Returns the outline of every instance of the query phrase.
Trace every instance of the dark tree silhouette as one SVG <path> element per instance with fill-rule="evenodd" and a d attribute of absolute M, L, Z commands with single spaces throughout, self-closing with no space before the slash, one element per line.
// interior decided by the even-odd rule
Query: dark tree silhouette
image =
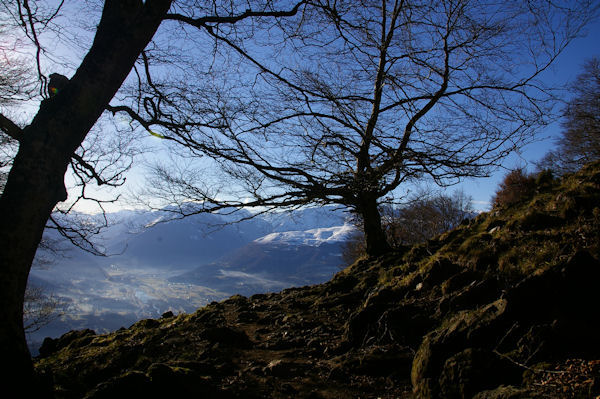
<path fill-rule="evenodd" d="M 583 70 L 569 86 L 572 97 L 563 110 L 562 134 L 556 143 L 556 149 L 547 153 L 537 166 L 541 169 L 550 169 L 559 173 L 574 172 L 589 162 L 600 159 L 600 59 L 596 57 L 586 61 L 583 66 Z"/>
<path fill-rule="evenodd" d="M 479 175 L 527 137 L 545 112 L 546 93 L 533 81 L 595 11 L 593 2 L 573 2 L 574 9 L 542 1 L 527 2 L 529 8 L 487 9 L 482 2 L 382 2 L 258 1 L 199 2 L 194 0 L 105 0 L 92 44 L 67 83 L 50 99 L 42 60 L 46 50 L 38 34 L 59 10 L 42 19 L 37 1 L 1 1 L 0 5 L 7 9 L 35 47 L 40 106 L 34 117 L 20 126 L 1 111 L 0 131 L 19 143 L 0 200 L 0 351 L 5 369 L 0 375 L 2 386 L 9 386 L 33 373 L 22 324 L 23 297 L 32 260 L 47 221 L 57 203 L 68 198 L 63 179 L 69 167 L 82 178 L 104 186 L 109 181 L 78 150 L 104 111 L 127 114 L 145 128 L 213 159 L 238 181 L 239 194 L 250 194 L 250 203 L 270 207 L 333 202 L 354 207 L 364 218 L 369 252 L 376 253 L 387 249 L 380 225 L 378 199 L 404 182 L 427 174 L 441 183 L 455 177 Z M 189 186 L 211 209 L 244 203 Z M 527 71 L 512 70 L 514 65 L 525 65 L 519 49 L 537 54 Z M 168 21 L 170 38 L 151 42 L 159 27 Z M 132 70 L 132 86 L 122 87 Z M 295 17 L 290 23 L 277 17 Z M 329 62 L 341 56 L 343 63 Z"/>
<path fill-rule="evenodd" d="M 403 246 L 423 243 L 432 238 L 457 226 L 466 219 L 474 216 L 474 211 L 472 207 L 472 198 L 462 191 L 458 190 L 451 194 L 437 193 L 430 190 L 421 190 L 400 206 L 394 207 L 385 206 L 381 210 L 383 227 L 387 240 L 393 248 L 397 249 Z M 348 263 L 354 262 L 357 258 L 366 254 L 364 235 L 359 231 L 344 245 L 342 256 L 343 260 Z"/>
<path fill-rule="evenodd" d="M 137 109 L 114 107 L 113 112 L 125 112 L 149 130 L 155 129 L 186 157 L 209 158 L 221 173 L 210 179 L 208 170 L 157 165 L 151 197 L 162 195 L 166 203 L 179 203 L 183 214 L 234 207 L 255 206 L 262 210 L 300 207 L 309 204 L 336 204 L 353 209 L 362 219 L 368 254 L 377 255 L 389 250 L 382 225 L 379 205 L 408 183 L 427 178 L 443 186 L 452 184 L 464 177 L 486 176 L 510 152 L 531 140 L 536 129 L 548 122 L 555 98 L 539 77 L 598 8 L 591 3 L 556 4 L 548 1 L 495 3 L 464 1 L 314 1 L 300 14 L 276 24 L 261 24 L 262 31 L 250 41 L 240 30 L 207 29 L 216 43 L 215 50 L 222 64 L 216 65 L 211 58 L 200 69 L 215 71 L 208 79 L 191 79 L 182 73 L 177 83 L 151 78 L 160 72 L 152 69 L 150 52 L 139 88 Z M 201 28 L 203 21 L 179 13 L 170 17 Z M 193 210 L 189 201 L 199 205 Z"/>
<path fill-rule="evenodd" d="M 86 161 L 85 154 L 90 148 L 81 147 L 89 133 L 135 66 L 136 62 L 163 22 L 169 19 L 177 19 L 180 12 L 195 18 L 194 29 L 214 30 L 219 23 L 232 24 L 252 18 L 295 14 L 303 2 L 286 6 L 283 12 L 275 10 L 271 1 L 248 1 L 238 4 L 231 2 L 205 4 L 190 0 L 105 0 L 93 41 L 75 72 L 50 99 L 48 92 L 48 80 L 43 71 L 42 58 L 46 52 L 39 34 L 59 12 L 65 2 L 59 2 L 57 8 L 44 15 L 41 5 L 28 0 L 0 1 L 0 4 L 34 45 L 39 94 L 44 99 L 32 120 L 20 126 L 0 111 L 0 131 L 18 143 L 18 150 L 10 162 L 10 169 L 0 201 L 0 320 L 0 354 L 6 367 L 0 374 L 0 385 L 7 387 L 32 375 L 32 364 L 26 344 L 22 321 L 23 301 L 29 270 L 46 223 L 57 203 L 68 198 L 63 178 L 69 166 L 83 182 L 91 180 L 100 185 L 108 184 L 111 177 L 101 176 L 102 164 Z M 182 47 L 198 45 L 197 54 L 213 56 L 199 43 L 181 43 Z M 184 30 L 186 23 L 170 23 L 179 30 Z M 24 384 L 26 389 L 36 389 L 36 384 Z M 150 47 L 156 48 L 160 44 L 154 43 Z M 23 392 L 24 397 L 30 396 L 27 392 Z M 171 8 L 175 14 L 169 14 Z"/>
<path fill-rule="evenodd" d="M 0 304 L 0 317 L 3 321 L 0 326 L 0 346 L 5 365 L 9 366 L 2 374 L 2 386 L 8 386 L 32 374 L 31 362 L 25 340 L 22 321 L 23 301 L 29 270 L 47 220 L 56 204 L 66 199 L 64 176 L 73 155 L 129 73 L 139 54 L 148 43 L 167 12 L 171 2 L 167 0 L 129 1 L 107 0 L 93 44 L 77 71 L 63 91 L 51 99 L 42 102 L 39 110 L 29 125 L 22 129 L 3 116 L 0 126 L 4 132 L 19 141 L 19 149 L 13 161 L 0 202 Z M 28 2 L 18 3 L 27 6 Z"/>

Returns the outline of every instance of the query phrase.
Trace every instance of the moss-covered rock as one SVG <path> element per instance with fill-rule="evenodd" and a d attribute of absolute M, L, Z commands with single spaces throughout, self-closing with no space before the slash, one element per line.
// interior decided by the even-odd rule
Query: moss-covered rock
<path fill-rule="evenodd" d="M 446 360 L 439 378 L 440 392 L 441 397 L 449 399 L 455 398 L 460 399 L 470 399 L 477 393 L 490 388 L 495 388 L 502 384 L 512 383 L 521 384 L 523 369 L 507 359 L 490 350 L 475 348 L 468 348 Z"/>
<path fill-rule="evenodd" d="M 500 386 L 495 389 L 482 391 L 475 395 L 472 399 L 527 399 L 542 398 L 539 396 L 527 389 L 519 388 L 512 386 Z"/>
<path fill-rule="evenodd" d="M 46 357 L 70 345 L 77 346 L 82 346 L 92 341 L 92 340 L 96 335 L 95 331 L 88 329 L 81 330 L 69 331 L 56 339 L 48 338 L 50 337 L 45 338 L 39 350 L 39 357 L 42 358 Z"/>

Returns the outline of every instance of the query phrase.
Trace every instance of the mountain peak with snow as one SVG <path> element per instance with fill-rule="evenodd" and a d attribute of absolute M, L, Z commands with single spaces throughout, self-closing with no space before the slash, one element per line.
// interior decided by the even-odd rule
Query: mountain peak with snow
<path fill-rule="evenodd" d="M 338 243 L 348 240 L 355 230 L 355 227 L 349 224 L 344 224 L 340 226 L 336 226 L 303 230 L 288 231 L 271 233 L 253 241 L 258 244 L 264 244 L 275 245 L 279 244 L 288 245 L 296 245 L 319 246 L 325 243 Z"/>

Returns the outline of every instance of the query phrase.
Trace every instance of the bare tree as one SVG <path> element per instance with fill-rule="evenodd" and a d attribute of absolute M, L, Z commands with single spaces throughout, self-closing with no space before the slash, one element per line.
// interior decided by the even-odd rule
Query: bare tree
<path fill-rule="evenodd" d="M 394 246 L 408 245 L 422 243 L 457 226 L 463 221 L 473 216 L 474 211 L 471 205 L 472 199 L 462 191 L 458 190 L 451 195 L 440 193 L 429 194 L 423 193 L 413 198 L 409 203 L 402 207 L 384 212 L 384 224 L 388 240 Z"/>
<path fill-rule="evenodd" d="M 32 333 L 37 331 L 65 313 L 66 307 L 65 302 L 51 293 L 46 292 L 42 287 L 38 286 L 28 285 L 24 297 L 23 319 L 24 331 L 27 333 Z"/>
<path fill-rule="evenodd" d="M 0 18 L 0 35 L 3 39 L 0 45 L 0 111 L 1 109 L 0 118 L 2 118 L 6 108 L 12 106 L 21 104 L 34 96 L 35 90 L 35 81 L 27 65 L 16 51 L 19 45 L 19 41 L 7 37 L 13 27 L 6 23 L 5 18 Z M 2 192 L 13 157 L 16 151 L 17 141 L 12 138 L 0 129 L 0 193 Z"/>
<path fill-rule="evenodd" d="M 583 70 L 569 86 L 572 97 L 563 110 L 562 134 L 556 143 L 556 149 L 547 153 L 537 166 L 541 169 L 551 169 L 559 173 L 574 172 L 588 162 L 600 159 L 600 59 L 596 57 L 588 60 L 584 63 Z"/>
<path fill-rule="evenodd" d="M 424 178 L 446 187 L 465 177 L 486 176 L 507 154 L 533 139 L 536 129 L 550 121 L 555 98 L 540 76 L 599 8 L 592 2 L 527 2 L 363 0 L 341 1 L 315 0 L 294 17 L 272 23 L 260 20 L 247 28 L 259 31 L 250 39 L 243 25 L 218 30 L 202 20 L 178 12 L 168 17 L 205 30 L 213 38 L 215 58 L 194 60 L 207 79 L 192 79 L 184 73 L 176 73 L 180 80 L 168 82 L 153 65 L 161 55 L 149 50 L 144 58 L 145 68 L 140 71 L 136 108 L 112 107 L 112 112 L 125 112 L 145 128 L 174 144 L 172 149 L 188 158 L 200 157 L 204 165 L 216 165 L 221 174 L 210 176 L 210 168 L 156 166 L 152 197 L 162 195 L 165 202 L 179 204 L 181 214 L 255 206 L 262 210 L 300 207 L 309 204 L 339 204 L 353 209 L 362 218 L 368 254 L 377 255 L 389 250 L 379 208 L 382 198 L 393 197 L 405 185 Z"/>
<path fill-rule="evenodd" d="M 30 266 L 45 226 L 56 204 L 68 198 L 63 179 L 70 165 L 85 179 L 104 185 L 107 177 L 97 174 L 103 165 L 83 158 L 80 147 L 104 111 L 127 114 L 142 127 L 217 163 L 236 183 L 235 192 L 221 193 L 209 186 L 173 186 L 172 194 L 204 201 L 207 211 L 233 205 L 260 205 L 268 208 L 332 202 L 354 207 L 364 218 L 369 253 L 387 250 L 380 223 L 377 200 L 409 180 L 426 175 L 444 184 L 457 177 L 478 175 L 526 138 L 545 112 L 547 95 L 534 80 L 595 11 L 593 3 L 576 2 L 572 8 L 541 1 L 527 2 L 527 6 L 458 2 L 409 3 L 275 1 L 105 0 L 99 21 L 94 28 L 94 39 L 67 83 L 52 97 L 48 92 L 49 68 L 43 64 L 47 50 L 40 34 L 60 12 L 64 1 L 42 9 L 36 0 L 1 1 L 32 44 L 40 108 L 30 120 L 18 123 L 0 111 L 0 131 L 19 142 L 0 201 L 0 354 L 10 369 L 0 375 L 4 386 L 31 374 L 32 369 L 22 325 L 23 298 Z M 534 53 L 533 63 L 523 64 L 530 49 Z M 131 85 L 121 88 L 132 71 Z M 528 71 L 516 70 L 515 66 L 527 65 Z M 162 24 L 166 27 L 151 41 Z"/>
<path fill-rule="evenodd" d="M 13 160 L 0 202 L 0 285 L 1 310 L 0 345 L 3 357 L 10 366 L 2 376 L 2 385 L 9 386 L 14 381 L 28 377 L 32 374 L 31 362 L 26 344 L 22 321 L 23 301 L 29 270 L 47 220 L 56 204 L 66 199 L 64 176 L 73 155 L 126 77 L 140 52 L 152 37 L 170 5 L 170 1 L 149 1 L 144 4 L 132 1 L 107 1 L 94 43 L 78 70 L 62 93 L 42 102 L 39 110 L 31 122 L 23 129 L 3 115 L 0 125 L 4 133 L 19 141 L 19 149 Z M 20 13 L 35 40 L 36 26 L 29 2 L 18 2 Z"/>
<path fill-rule="evenodd" d="M 74 73 L 57 92 L 50 96 L 48 90 L 48 80 L 44 58 L 48 51 L 40 34 L 59 15 L 64 2 L 49 2 L 47 7 L 41 7 L 44 2 L 31 0 L 1 1 L 0 5 L 13 19 L 33 46 L 33 66 L 38 82 L 36 99 L 41 100 L 39 109 L 29 121 L 18 124 L 1 110 L 0 115 L 0 131 L 18 143 L 18 149 L 10 161 L 10 169 L 0 201 L 0 317 L 0 353 L 8 369 L 0 373 L 0 383 L 5 387 L 32 375 L 32 364 L 26 344 L 22 321 L 23 300 L 30 267 L 47 222 L 57 203 L 67 199 L 64 177 L 69 167 L 80 177 L 82 182 L 93 181 L 100 185 L 107 185 L 108 178 L 115 176 L 109 172 L 108 177 L 99 175 L 108 158 L 95 162 L 82 156 L 86 147 L 80 147 L 132 70 L 145 48 L 157 50 L 162 47 L 166 55 L 173 46 L 172 40 L 150 42 L 164 20 L 177 19 L 183 14 L 193 22 L 193 30 L 214 31 L 219 24 L 234 24 L 258 17 L 295 15 L 304 1 L 292 4 L 282 1 L 283 11 L 276 11 L 274 1 L 217 2 L 200 2 L 192 0 L 108 0 L 91 4 L 104 4 L 98 24 L 94 28 L 94 38 Z M 198 45 L 195 54 L 201 56 L 214 55 L 201 46 L 210 40 L 178 43 L 182 47 Z M 165 35 L 182 29 L 189 22 L 183 21 L 179 25 L 172 22 Z M 127 90 L 123 90 L 116 100 L 117 107 L 128 100 Z M 25 384 L 30 390 L 36 387 L 31 384 Z M 152 103 L 148 102 L 148 109 L 152 111 Z M 31 396 L 26 391 L 22 396 Z"/>
<path fill-rule="evenodd" d="M 430 190 L 419 190 L 419 192 L 399 206 L 385 206 L 381 208 L 382 220 L 382 225 L 388 242 L 395 250 L 404 246 L 422 243 L 440 234 L 456 227 L 466 219 L 470 218 L 475 214 L 472 205 L 472 198 L 459 189 L 450 195 Z M 359 231 L 352 237 L 344 247 L 342 253 L 343 261 L 351 263 L 361 256 L 366 254 L 365 236 Z"/>
<path fill-rule="evenodd" d="M 31 39 L 34 43 L 33 48 L 41 53 L 44 49 L 40 47 L 41 26 L 49 30 L 56 29 L 53 19 L 61 9 L 62 5 L 57 8 L 49 8 L 42 4 L 25 2 L 16 4 L 14 11 L 3 2 L 0 5 L 0 36 L 2 40 L 0 47 L 0 57 L 3 67 L 0 72 L 0 194 L 4 191 L 7 177 L 18 148 L 20 130 L 24 124 L 14 122 L 6 116 L 16 113 L 19 109 L 28 107 L 28 103 L 40 96 L 40 92 L 45 97 L 56 95 L 59 89 L 41 73 L 40 55 L 36 53 L 37 62 L 30 63 L 26 55 L 31 46 L 26 42 Z M 128 140 L 118 136 L 100 144 L 100 130 L 96 127 L 72 157 L 69 168 L 74 187 L 79 189 L 79 193 L 71 189 L 73 200 L 61 207 L 56 207 L 45 228 L 57 230 L 62 237 L 78 247 L 96 255 L 104 255 L 103 251 L 91 238 L 107 225 L 106 219 L 101 223 L 97 217 L 93 223 L 90 218 L 83 215 L 71 216 L 66 224 L 64 215 L 68 213 L 81 201 L 94 201 L 102 212 L 104 202 L 113 202 L 117 199 L 101 200 L 87 194 L 86 190 L 92 181 L 100 186 L 120 187 L 124 182 L 123 175 L 131 165 L 131 159 L 136 150 L 127 145 L 132 141 L 130 134 Z M 56 73 L 50 76 L 58 76 L 56 86 L 64 86 L 69 79 Z M 26 26 L 24 34 L 18 35 L 21 26 Z M 48 247 L 48 243 L 42 241 L 41 245 Z"/>

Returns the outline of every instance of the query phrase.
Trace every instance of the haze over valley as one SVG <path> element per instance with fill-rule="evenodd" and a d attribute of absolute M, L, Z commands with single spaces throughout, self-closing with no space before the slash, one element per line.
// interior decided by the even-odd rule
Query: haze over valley
<path fill-rule="evenodd" d="M 231 216 L 205 214 L 177 220 L 167 220 L 171 215 L 165 212 L 124 211 L 108 215 L 110 224 L 95 240 L 110 256 L 95 256 L 78 248 L 71 247 L 56 254 L 41 250 L 36 254 L 37 264 L 31 271 L 29 284 L 43 288 L 46 295 L 52 295 L 65 305 L 64 314 L 38 331 L 28 334 L 30 346 L 34 352 L 46 336 L 56 337 L 72 329 L 90 328 L 98 332 L 105 332 L 128 326 L 140 319 L 160 317 L 166 310 L 174 313 L 191 312 L 206 304 L 235 294 L 250 295 L 257 293 L 278 291 L 287 287 L 321 283 L 331 278 L 341 265 L 341 246 L 354 232 L 354 227 L 347 221 L 349 214 L 327 207 L 307 209 L 288 213 L 263 216 L 237 223 L 231 223 Z M 55 231 L 46 231 L 46 237 L 51 242 L 62 242 Z"/>

